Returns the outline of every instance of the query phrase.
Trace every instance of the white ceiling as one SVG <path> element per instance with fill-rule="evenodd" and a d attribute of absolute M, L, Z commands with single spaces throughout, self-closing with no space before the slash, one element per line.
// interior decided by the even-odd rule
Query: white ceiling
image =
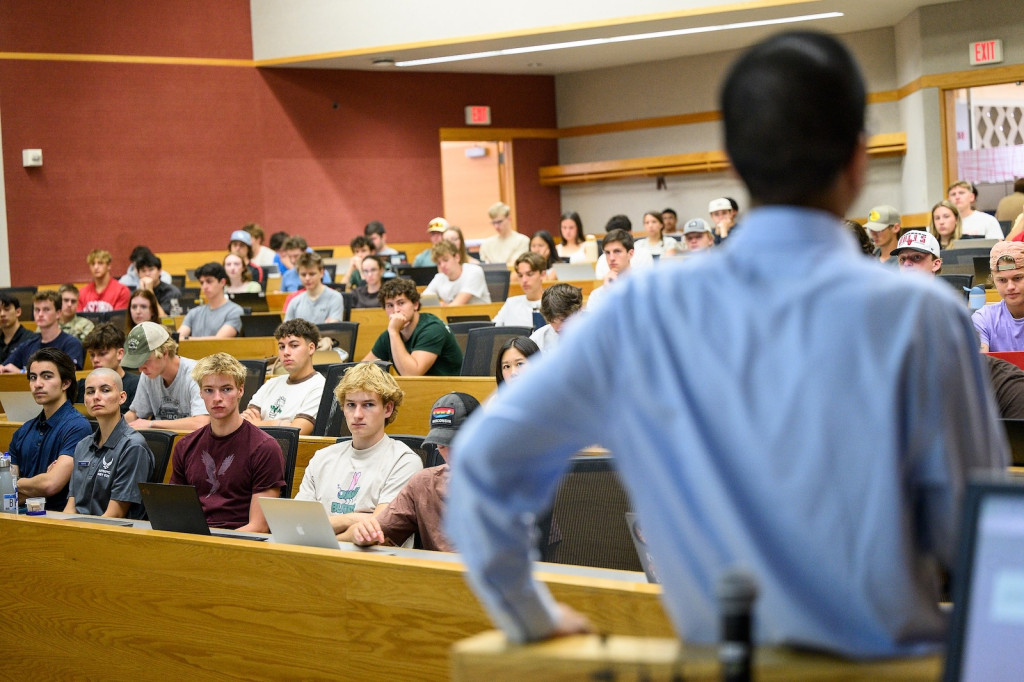
<path fill-rule="evenodd" d="M 393 45 L 311 56 L 295 56 L 273 65 L 279 67 L 372 70 L 383 68 L 372 64 L 375 60 L 388 59 L 397 61 L 608 37 L 830 12 L 843 12 L 843 17 L 788 24 L 792 29 L 811 29 L 840 34 L 894 26 L 917 8 L 942 3 L 946 0 L 804 0 L 793 3 L 746 3 L 728 6 L 696 16 L 612 23 L 603 27 L 566 30 L 542 28 L 532 31 L 522 31 L 513 36 L 490 39 L 465 38 L 444 40 L 438 45 Z M 785 27 L 768 26 L 531 53 L 412 67 L 382 67 L 403 71 L 522 74 L 560 74 L 744 48 Z M 747 9 L 753 5 L 770 5 Z"/>

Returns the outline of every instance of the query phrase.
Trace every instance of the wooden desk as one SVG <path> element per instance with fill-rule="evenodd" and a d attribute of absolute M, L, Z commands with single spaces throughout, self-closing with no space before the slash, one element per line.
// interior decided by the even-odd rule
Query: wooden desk
<path fill-rule="evenodd" d="M 487 617 L 468 587 L 461 564 L 444 555 L 407 552 L 400 557 L 377 552 L 324 550 L 116 527 L 47 518 L 9 517 L 0 518 L 0 548 L 8 581 L 5 590 L 5 635 L 19 653 L 4 662 L 4 677 L 12 679 L 321 679 L 338 677 L 339 670 L 356 671 L 348 677 L 388 680 L 446 680 L 450 674 L 449 647 L 455 642 L 490 627 Z M 669 637 L 672 631 L 658 601 L 659 586 L 595 576 L 537 573 L 559 599 L 586 614 L 601 630 L 633 635 Z M 609 571 L 601 575 L 635 575 Z"/>
<path fill-rule="evenodd" d="M 226 339 L 207 339 L 197 340 L 189 339 L 179 343 L 178 356 L 197 360 L 217 352 L 226 352 L 239 359 L 264 359 L 277 356 L 278 346 L 276 339 L 272 337 L 237 337 Z"/>
<path fill-rule="evenodd" d="M 678 639 L 622 636 L 579 635 L 522 646 L 509 645 L 501 632 L 489 631 L 457 643 L 453 646 L 452 681 L 521 682 L 544 682 L 595 679 L 627 679 L 668 680 L 683 679 L 698 682 L 718 682 L 722 677 L 714 647 L 683 645 Z M 755 653 L 754 678 L 762 682 L 785 682 L 811 680 L 934 682 L 941 675 L 942 659 L 938 656 L 863 662 L 857 662 L 819 654 L 799 652 L 781 648 L 762 648 Z"/>
<path fill-rule="evenodd" d="M 369 353 L 375 341 L 387 328 L 388 318 L 382 308 L 355 308 L 350 313 L 350 320 L 360 323 L 356 347 L 355 359 L 360 360 Z M 428 312 L 447 322 L 448 315 L 486 315 L 492 319 L 500 309 L 503 303 L 489 303 L 446 307 L 434 306 L 422 308 L 422 312 Z"/>

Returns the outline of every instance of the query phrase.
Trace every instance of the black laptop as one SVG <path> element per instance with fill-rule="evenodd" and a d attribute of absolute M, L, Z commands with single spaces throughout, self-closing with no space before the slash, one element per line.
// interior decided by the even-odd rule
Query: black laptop
<path fill-rule="evenodd" d="M 1000 680 L 1024 680 L 1024 539 L 1024 479 L 1001 476 L 974 480 L 968 486 L 962 517 L 959 551 L 956 561 L 953 588 L 954 603 L 943 679 L 947 682 L 974 682 Z"/>
<path fill-rule="evenodd" d="M 140 482 L 138 484 L 152 529 L 156 530 L 251 540 L 262 541 L 268 539 L 263 536 L 240 533 L 219 529 L 212 529 L 208 526 L 195 486 Z"/>

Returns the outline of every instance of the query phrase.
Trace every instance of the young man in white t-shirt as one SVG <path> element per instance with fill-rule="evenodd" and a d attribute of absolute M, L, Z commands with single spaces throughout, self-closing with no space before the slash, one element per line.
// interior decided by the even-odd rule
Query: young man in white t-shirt
<path fill-rule="evenodd" d="M 520 255 L 515 262 L 515 270 L 525 294 L 509 297 L 495 316 L 493 320 L 495 326 L 520 326 L 533 328 L 534 324 L 533 313 L 540 310 L 542 296 L 544 292 L 542 281 L 546 263 L 544 258 L 538 254 L 531 252 L 527 252 Z"/>
<path fill-rule="evenodd" d="M 492 302 L 483 270 L 479 265 L 468 263 L 461 263 L 458 247 L 449 241 L 441 241 L 432 248 L 432 255 L 439 271 L 424 290 L 423 294 L 435 294 L 439 297 L 441 306 L 476 304 Z"/>
<path fill-rule="evenodd" d="M 948 198 L 956 207 L 960 214 L 962 226 L 962 235 L 966 237 L 977 237 L 1000 240 L 1005 239 L 998 221 L 991 215 L 974 209 L 974 204 L 976 200 L 976 190 L 971 182 L 964 180 L 958 180 L 949 186 L 947 193 Z"/>
<path fill-rule="evenodd" d="M 272 378 L 262 385 L 251 398 L 242 418 L 258 426 L 287 426 L 299 428 L 301 436 L 312 434 L 326 379 L 313 369 L 313 359 L 320 337 L 318 327 L 303 319 L 294 319 L 282 323 L 274 333 L 278 343 L 278 357 L 288 374 Z"/>
<path fill-rule="evenodd" d="M 335 396 L 342 408 L 352 439 L 317 451 L 306 468 L 296 499 L 318 501 L 325 507 L 335 533 L 340 534 L 359 521 L 384 509 L 398 494 L 413 474 L 422 469 L 422 460 L 402 442 L 390 439 L 385 433 L 385 427 L 393 421 L 405 394 L 394 379 L 374 363 L 362 363 L 350 369 L 335 388 Z"/>

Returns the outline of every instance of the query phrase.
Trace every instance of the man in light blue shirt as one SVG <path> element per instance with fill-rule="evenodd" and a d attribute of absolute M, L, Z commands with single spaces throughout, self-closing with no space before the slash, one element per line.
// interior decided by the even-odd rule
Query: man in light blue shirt
<path fill-rule="evenodd" d="M 754 639 L 761 644 L 800 645 L 857 657 L 902 655 L 937 650 L 945 637 L 936 566 L 951 566 L 961 494 L 970 469 L 1006 467 L 1008 451 L 967 312 L 954 295 L 924 278 L 903 277 L 863 258 L 840 222 L 863 186 L 867 163 L 864 128 L 865 89 L 854 60 L 835 38 L 813 33 L 789 33 L 772 37 L 742 55 L 727 77 L 720 97 L 727 151 L 755 206 L 724 245 L 701 257 L 636 273 L 609 292 L 603 306 L 568 328 L 558 347 L 472 419 L 455 440 L 446 531 L 463 555 L 473 585 L 493 619 L 516 641 L 587 631 L 588 619 L 559 603 L 531 576 L 531 522 L 552 496 L 572 454 L 595 440 L 611 450 L 644 529 L 655 564 L 663 568 L 664 605 L 681 636 L 691 642 L 717 642 L 719 618 L 714 586 L 725 571 L 741 566 L 756 576 L 761 593 L 754 607 Z"/>

